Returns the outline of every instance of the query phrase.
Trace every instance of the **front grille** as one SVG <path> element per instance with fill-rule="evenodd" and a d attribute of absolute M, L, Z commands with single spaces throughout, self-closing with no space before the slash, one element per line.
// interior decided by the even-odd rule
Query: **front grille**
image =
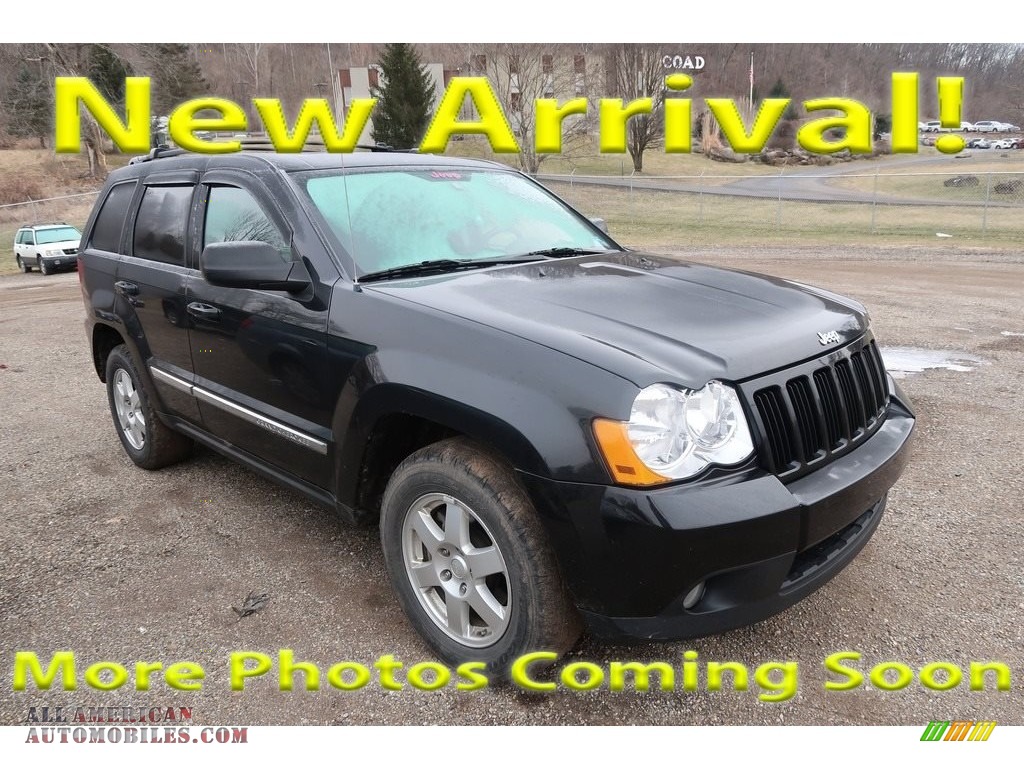
<path fill-rule="evenodd" d="M 63 253 L 67 255 L 73 255 L 77 254 L 78 250 L 78 248 L 65 248 L 64 250 L 63 248 Z"/>
<path fill-rule="evenodd" d="M 874 340 L 859 342 L 810 363 L 757 380 L 744 386 L 755 415 L 755 429 L 759 434 L 762 461 L 768 470 L 781 477 L 795 477 L 847 451 L 867 438 L 882 423 L 889 396 L 884 366 Z"/>

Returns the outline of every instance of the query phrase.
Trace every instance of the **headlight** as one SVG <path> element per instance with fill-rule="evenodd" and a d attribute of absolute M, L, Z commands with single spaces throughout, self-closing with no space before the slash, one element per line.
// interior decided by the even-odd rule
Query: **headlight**
<path fill-rule="evenodd" d="M 44 252 L 47 257 L 53 257 L 62 256 L 63 254 L 62 250 L 58 249 L 49 249 Z"/>
<path fill-rule="evenodd" d="M 601 419 L 594 422 L 595 434 L 616 481 L 632 485 L 651 485 L 694 476 L 711 464 L 734 465 L 746 459 L 753 451 L 751 435 L 737 394 L 730 386 L 717 381 L 712 381 L 697 391 L 656 384 L 643 389 L 634 400 L 629 420 L 625 423 Z"/>

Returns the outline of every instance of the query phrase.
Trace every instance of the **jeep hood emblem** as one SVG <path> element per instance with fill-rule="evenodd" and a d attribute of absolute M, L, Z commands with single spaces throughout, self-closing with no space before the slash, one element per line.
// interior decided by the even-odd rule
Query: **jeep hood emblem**
<path fill-rule="evenodd" d="M 824 346 L 834 343 L 839 343 L 841 339 L 837 331 L 833 330 L 834 331 L 818 332 L 817 336 L 820 344 Z"/>

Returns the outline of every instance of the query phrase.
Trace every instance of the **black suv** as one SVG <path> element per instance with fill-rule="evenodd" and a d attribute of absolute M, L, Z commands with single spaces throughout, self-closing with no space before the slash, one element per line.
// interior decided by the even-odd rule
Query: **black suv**
<path fill-rule="evenodd" d="M 863 306 L 831 293 L 784 280 L 629 251 L 529 177 L 493 163 L 404 153 L 199 155 L 157 152 L 111 174 L 86 227 L 79 264 L 96 373 L 106 384 L 116 432 L 133 462 L 150 470 L 181 460 L 197 441 L 337 510 L 348 521 L 378 521 L 384 555 L 395 590 L 411 622 L 443 659 L 481 661 L 498 672 L 525 651 L 570 649 L 585 626 L 600 637 L 681 638 L 715 633 L 773 615 L 819 587 L 851 561 L 879 525 L 888 491 L 903 469 L 915 416 L 880 359 Z"/>

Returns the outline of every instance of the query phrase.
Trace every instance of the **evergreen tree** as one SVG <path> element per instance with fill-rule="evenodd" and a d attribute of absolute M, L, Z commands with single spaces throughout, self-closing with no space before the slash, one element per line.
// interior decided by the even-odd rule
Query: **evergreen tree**
<path fill-rule="evenodd" d="M 785 86 L 781 78 L 778 78 L 769 93 L 769 98 L 790 98 L 790 94 L 788 90 Z M 799 114 L 791 101 L 782 117 L 786 120 L 795 120 L 799 119 Z"/>
<path fill-rule="evenodd" d="M 401 149 L 411 148 L 418 145 L 427 127 L 434 90 L 433 80 L 425 71 L 415 50 L 409 43 L 392 43 L 386 45 L 380 61 L 382 82 L 372 93 L 378 99 L 373 118 L 373 141 Z"/>
<path fill-rule="evenodd" d="M 197 62 L 192 58 L 189 45 L 185 44 L 151 44 L 145 46 L 144 52 L 148 61 L 152 82 L 152 110 L 154 115 L 166 115 L 183 102 L 207 94 L 208 85 Z"/>
<path fill-rule="evenodd" d="M 112 104 L 123 105 L 125 90 L 125 78 L 132 75 L 132 68 L 125 62 L 106 44 L 92 44 L 89 49 L 87 64 L 88 77 L 106 99 Z"/>
<path fill-rule="evenodd" d="M 5 110 L 8 116 L 7 127 L 12 135 L 24 137 L 38 137 L 42 148 L 46 146 L 46 137 L 51 135 L 53 128 L 51 95 L 48 83 L 39 75 L 23 65 L 19 70 L 14 81 L 6 93 Z"/>

